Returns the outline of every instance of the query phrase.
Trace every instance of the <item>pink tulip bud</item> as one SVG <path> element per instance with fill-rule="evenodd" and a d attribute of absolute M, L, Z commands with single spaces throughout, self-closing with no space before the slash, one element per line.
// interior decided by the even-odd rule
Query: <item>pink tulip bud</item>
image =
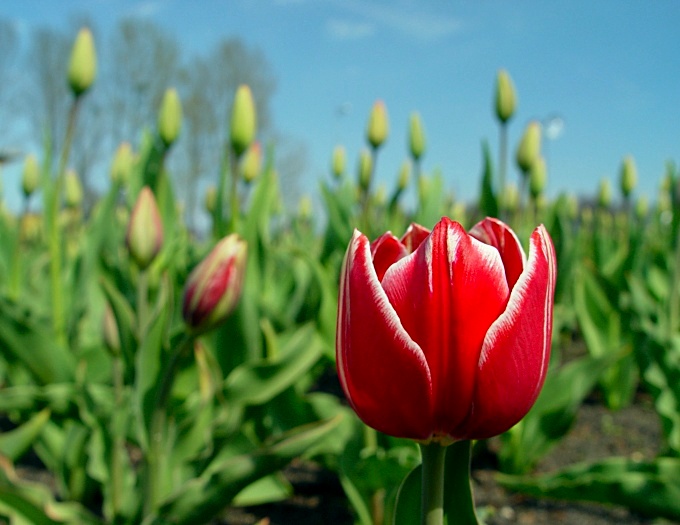
<path fill-rule="evenodd" d="M 366 424 L 389 435 L 445 444 L 459 440 L 482 439 L 507 431 L 527 413 L 538 396 L 546 376 L 550 354 L 556 261 L 552 242 L 544 226 L 537 227 L 531 236 L 528 259 L 515 233 L 498 219 L 484 219 L 467 233 L 460 224 L 444 217 L 431 231 L 414 224 L 400 240 L 388 232 L 372 243 L 356 229 L 346 254 L 341 275 L 336 342 L 337 367 L 341 384 L 352 407 Z"/>
<path fill-rule="evenodd" d="M 126 235 L 126 243 L 130 254 L 140 269 L 146 269 L 156 257 L 162 248 L 163 240 L 163 228 L 161 216 L 153 192 L 149 187 L 145 186 L 140 192 L 131 214 Z"/>
<path fill-rule="evenodd" d="M 237 234 L 231 234 L 220 241 L 207 256 L 190 274 L 185 286 L 183 305 L 183 318 L 192 330 L 199 332 L 207 331 L 221 323 L 232 313 L 238 302 L 241 292 L 244 277 L 247 252 L 246 242 L 239 238 Z"/>

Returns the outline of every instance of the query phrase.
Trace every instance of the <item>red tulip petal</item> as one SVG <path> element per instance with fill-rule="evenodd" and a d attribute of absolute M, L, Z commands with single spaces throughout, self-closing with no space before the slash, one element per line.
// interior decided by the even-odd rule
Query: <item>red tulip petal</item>
<path fill-rule="evenodd" d="M 430 373 L 423 352 L 405 331 L 399 318 L 389 302 L 378 280 L 372 261 L 368 239 L 356 230 L 346 253 L 341 276 L 336 347 L 337 366 L 341 384 L 354 410 L 365 423 L 387 434 L 415 439 L 425 439 L 429 436 L 431 425 L 432 402 Z"/>
<path fill-rule="evenodd" d="M 413 253 L 430 234 L 430 230 L 416 223 L 411 223 L 401 239 L 401 243 L 406 247 L 408 253 Z"/>
<path fill-rule="evenodd" d="M 526 258 L 520 242 L 516 235 L 506 224 L 499 220 L 494 218 L 487 218 L 475 225 L 470 231 L 470 235 L 487 244 L 496 247 L 500 254 L 505 270 L 509 288 L 512 289 L 523 270 L 526 263 Z"/>
<path fill-rule="evenodd" d="M 381 281 L 386 270 L 394 263 L 410 253 L 399 239 L 398 239 L 390 232 L 386 232 L 370 244 L 373 262 L 377 275 L 379 281 Z"/>
<path fill-rule="evenodd" d="M 551 239 L 544 227 L 540 226 L 532 233 L 527 266 L 511 293 L 507 308 L 489 330 L 480 357 L 472 411 L 469 419 L 461 427 L 466 439 L 481 439 L 502 433 L 518 422 L 529 410 L 535 401 L 543 384 L 549 363 L 552 326 L 553 298 L 556 275 L 556 258 Z"/>
<path fill-rule="evenodd" d="M 434 401 L 434 433 L 450 434 L 468 415 L 474 390 L 475 377 L 484 338 L 489 328 L 505 308 L 509 293 L 504 270 L 498 251 L 468 236 L 461 225 L 444 218 L 435 227 L 431 234 L 414 253 L 391 266 L 383 277 L 382 286 L 408 334 L 423 349 L 432 377 Z"/>

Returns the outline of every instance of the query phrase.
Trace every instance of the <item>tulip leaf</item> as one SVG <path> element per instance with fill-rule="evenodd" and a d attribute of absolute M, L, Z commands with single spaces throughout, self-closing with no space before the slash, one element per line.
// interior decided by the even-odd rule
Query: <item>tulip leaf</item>
<path fill-rule="evenodd" d="M 493 189 L 493 165 L 490 150 L 488 143 L 485 140 L 482 146 L 483 154 L 483 164 L 482 183 L 479 204 L 480 211 L 483 216 L 494 217 L 498 217 L 498 201 Z"/>
<path fill-rule="evenodd" d="M 43 409 L 24 424 L 12 430 L 0 434 L 0 455 L 5 457 L 12 461 L 19 459 L 31 446 L 50 417 L 50 409 Z"/>
<path fill-rule="evenodd" d="M 499 475 L 498 479 L 500 483 L 509 489 L 537 497 L 545 497 L 568 500 L 597 502 L 624 506 L 635 512 L 652 517 L 663 517 L 673 520 L 680 520 L 680 458 L 661 457 L 651 462 L 641 462 L 621 457 L 612 457 L 599 462 L 578 464 L 548 474 L 537 476 L 521 476 Z"/>
<path fill-rule="evenodd" d="M 260 478 L 245 488 L 234 498 L 233 505 L 238 506 L 248 506 L 259 505 L 284 500 L 293 495 L 293 489 L 290 483 L 280 474 L 274 474 Z"/>

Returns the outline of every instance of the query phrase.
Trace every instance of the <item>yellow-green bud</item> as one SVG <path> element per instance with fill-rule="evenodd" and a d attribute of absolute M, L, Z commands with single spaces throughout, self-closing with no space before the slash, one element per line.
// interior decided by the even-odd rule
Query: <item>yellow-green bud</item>
<path fill-rule="evenodd" d="M 377 100 L 374 104 L 370 113 L 366 133 L 367 139 L 370 145 L 375 149 L 381 146 L 387 138 L 389 133 L 389 122 L 386 108 L 384 102 L 381 100 Z"/>
<path fill-rule="evenodd" d="M 531 121 L 527 126 L 519 144 L 516 155 L 517 165 L 524 174 L 528 174 L 534 162 L 540 154 L 541 144 L 541 125 L 536 121 Z"/>
<path fill-rule="evenodd" d="M 374 201 L 377 206 L 382 206 L 386 204 L 387 200 L 387 190 L 385 184 L 381 182 L 377 187 L 374 194 Z"/>
<path fill-rule="evenodd" d="M 82 204 L 83 198 L 83 189 L 79 178 L 74 169 L 68 169 L 65 175 L 64 184 L 64 194 L 66 206 L 70 208 L 77 208 Z"/>
<path fill-rule="evenodd" d="M 372 174 L 373 159 L 370 151 L 363 149 L 361 152 L 359 157 L 358 172 L 359 187 L 365 191 L 369 188 L 371 182 Z"/>
<path fill-rule="evenodd" d="M 259 174 L 261 170 L 262 160 L 262 152 L 260 143 L 256 141 L 248 149 L 245 154 L 242 161 L 242 172 L 243 180 L 247 183 L 252 183 Z"/>
<path fill-rule="evenodd" d="M 514 213 L 518 210 L 520 201 L 520 196 L 519 191 L 516 184 L 511 183 L 506 185 L 504 192 L 500 196 L 503 204 L 503 208 L 510 213 Z"/>
<path fill-rule="evenodd" d="M 649 212 L 649 204 L 648 200 L 646 196 L 642 196 L 637 199 L 635 206 L 635 214 L 638 220 L 642 220 L 646 218 Z"/>
<path fill-rule="evenodd" d="M 313 205 L 312 200 L 310 196 L 305 194 L 300 199 L 298 205 L 298 212 L 300 219 L 307 220 L 311 219 L 313 211 Z"/>
<path fill-rule="evenodd" d="M 547 181 L 547 173 L 545 159 L 540 155 L 534 162 L 530 169 L 529 176 L 529 190 L 533 199 L 536 199 L 544 192 Z"/>
<path fill-rule="evenodd" d="M 112 162 L 110 170 L 110 175 L 111 181 L 115 184 L 124 184 L 129 180 L 134 162 L 134 156 L 131 145 L 127 142 L 122 142 L 117 149 Z"/>
<path fill-rule="evenodd" d="M 331 167 L 333 176 L 337 179 L 340 179 L 344 175 L 346 167 L 346 152 L 344 146 L 340 145 L 336 145 L 333 151 Z"/>
<path fill-rule="evenodd" d="M 21 215 L 19 226 L 20 224 L 20 237 L 23 242 L 31 243 L 39 240 L 42 232 L 42 219 L 41 215 L 34 213 L 26 213 Z"/>
<path fill-rule="evenodd" d="M 411 156 L 417 162 L 424 153 L 426 146 L 426 137 L 419 112 L 413 112 L 410 117 L 409 134 L 409 145 Z"/>
<path fill-rule="evenodd" d="M 203 332 L 216 326 L 225 320 L 235 308 L 239 300 L 244 279 L 247 253 L 247 244 L 236 234 L 231 234 L 221 240 L 201 263 L 196 266 L 187 279 L 184 290 L 182 314 L 185 322 L 194 332 Z"/>
<path fill-rule="evenodd" d="M 516 109 L 517 101 L 515 89 L 509 73 L 503 69 L 498 72 L 497 77 L 495 100 L 495 109 L 496 115 L 501 123 L 505 123 L 512 118 Z"/>
<path fill-rule="evenodd" d="M 107 349 L 114 355 L 119 355 L 121 350 L 121 346 L 119 332 L 116 319 L 112 309 L 109 304 L 106 304 L 102 320 L 102 326 L 103 340 Z"/>
<path fill-rule="evenodd" d="M 217 206 L 217 189 L 214 185 L 210 185 L 206 190 L 205 195 L 204 205 L 207 212 L 212 215 L 215 211 Z"/>
<path fill-rule="evenodd" d="M 399 172 L 397 186 L 398 191 L 404 191 L 408 186 L 410 180 L 411 174 L 411 162 L 407 159 L 402 162 Z"/>
<path fill-rule="evenodd" d="M 634 189 L 637 183 L 637 171 L 635 162 L 632 156 L 628 155 L 623 160 L 620 173 L 620 185 L 622 193 L 625 198 L 628 198 Z"/>
<path fill-rule="evenodd" d="M 166 147 L 170 147 L 177 139 L 180 133 L 182 124 L 182 108 L 180 99 L 176 88 L 170 88 L 165 91 L 162 101 L 158 117 L 158 129 L 159 135 Z"/>
<path fill-rule="evenodd" d="M 153 261 L 161 250 L 163 242 L 163 225 L 159 209 L 153 191 L 146 185 L 140 192 L 131 213 L 126 236 L 126 243 L 131 256 L 139 268 L 145 270 Z"/>
<path fill-rule="evenodd" d="M 95 80 L 97 69 L 97 59 L 93 36 L 91 32 L 88 28 L 82 28 L 78 33 L 72 48 L 68 70 L 68 83 L 74 95 L 78 98 L 89 89 Z"/>
<path fill-rule="evenodd" d="M 244 153 L 255 139 L 257 122 L 255 105 L 252 93 L 250 87 L 243 84 L 238 87 L 236 91 L 233 103 L 230 125 L 230 140 L 232 149 L 235 155 L 239 157 Z"/>
<path fill-rule="evenodd" d="M 39 185 L 40 179 L 40 170 L 37 158 L 34 154 L 28 154 L 25 159 L 22 174 L 22 189 L 26 198 L 30 197 L 35 192 Z"/>
<path fill-rule="evenodd" d="M 610 206 L 612 198 L 611 186 L 609 180 L 605 178 L 600 181 L 599 189 L 598 194 L 598 205 L 602 208 L 607 208 Z"/>

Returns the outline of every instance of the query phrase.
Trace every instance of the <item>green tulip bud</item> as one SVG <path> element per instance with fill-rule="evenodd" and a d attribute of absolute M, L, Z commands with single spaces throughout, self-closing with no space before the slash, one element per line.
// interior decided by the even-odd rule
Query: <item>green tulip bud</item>
<path fill-rule="evenodd" d="M 389 124 L 387 112 L 384 102 L 381 100 L 377 100 L 374 104 L 370 113 L 366 133 L 367 139 L 370 145 L 375 149 L 381 146 L 387 138 L 389 133 Z"/>
<path fill-rule="evenodd" d="M 313 205 L 312 200 L 309 195 L 303 195 L 300 199 L 298 205 L 298 214 L 301 219 L 306 220 L 311 219 L 313 211 Z"/>
<path fill-rule="evenodd" d="M 180 133 L 182 122 L 182 108 L 180 99 L 177 90 L 173 88 L 170 88 L 165 91 L 162 101 L 158 117 L 158 131 L 161 139 L 166 147 L 170 147 L 177 139 Z"/>
<path fill-rule="evenodd" d="M 20 228 L 20 239 L 24 242 L 30 243 L 38 241 L 40 239 L 42 231 L 42 219 L 41 215 L 34 213 L 24 213 L 20 218 L 19 226 Z"/>
<path fill-rule="evenodd" d="M 605 178 L 600 181 L 599 189 L 598 194 L 598 205 L 602 208 L 607 208 L 611 205 L 612 197 L 611 186 L 609 180 Z"/>
<path fill-rule="evenodd" d="M 426 138 L 425 133 L 420 116 L 419 112 L 413 112 L 410 117 L 409 136 L 409 146 L 411 155 L 414 161 L 418 161 L 425 151 L 426 145 Z"/>
<path fill-rule="evenodd" d="M 108 349 L 111 354 L 115 356 L 120 355 L 121 349 L 120 337 L 116 319 L 112 309 L 109 304 L 106 304 L 102 321 L 102 328 L 103 340 L 107 349 Z"/>
<path fill-rule="evenodd" d="M 233 103 L 231 116 L 230 135 L 231 146 L 235 155 L 239 157 L 245 152 L 254 140 L 256 135 L 256 109 L 252 93 L 248 85 L 240 85 L 237 89 Z"/>
<path fill-rule="evenodd" d="M 245 154 L 242 163 L 242 170 L 243 180 L 247 183 L 252 183 L 259 174 L 261 170 L 262 160 L 262 152 L 260 143 L 256 141 L 248 149 Z"/>
<path fill-rule="evenodd" d="M 510 120 L 515 113 L 517 102 L 515 89 L 509 73 L 503 69 L 498 72 L 495 97 L 495 109 L 498 120 L 503 124 Z"/>
<path fill-rule="evenodd" d="M 134 154 L 131 145 L 127 142 L 122 142 L 119 146 L 114 155 L 110 170 L 110 179 L 115 184 L 124 184 L 129 180 L 134 162 Z"/>
<path fill-rule="evenodd" d="M 93 36 L 91 32 L 88 28 L 82 28 L 78 33 L 72 49 L 68 69 L 68 83 L 74 95 L 78 98 L 89 89 L 95 80 L 97 69 L 97 59 Z"/>
<path fill-rule="evenodd" d="M 201 263 L 196 266 L 187 279 L 184 290 L 182 314 L 185 322 L 194 332 L 203 332 L 215 327 L 225 320 L 235 308 L 240 297 L 245 273 L 247 250 L 246 242 L 239 238 L 238 234 L 231 234 L 221 240 Z"/>
<path fill-rule="evenodd" d="M 502 198 L 503 208 L 510 213 L 514 213 L 519 209 L 520 199 L 520 194 L 518 189 L 515 184 L 507 184 L 503 193 L 500 196 L 501 200 Z"/>
<path fill-rule="evenodd" d="M 649 204 L 648 200 L 646 196 L 642 196 L 638 198 L 635 204 L 635 214 L 638 220 L 644 220 L 647 216 L 649 212 Z"/>
<path fill-rule="evenodd" d="M 399 172 L 398 179 L 397 188 L 400 192 L 405 190 L 408 186 L 410 180 L 411 174 L 411 162 L 407 159 L 402 162 Z"/>
<path fill-rule="evenodd" d="M 213 185 L 211 185 L 206 189 L 204 203 L 205 209 L 210 215 L 214 214 L 217 206 L 217 188 Z"/>
<path fill-rule="evenodd" d="M 336 145 L 333 151 L 332 158 L 331 166 L 333 175 L 336 179 L 340 179 L 344 174 L 346 167 L 346 152 L 344 146 L 340 145 Z"/>
<path fill-rule="evenodd" d="M 373 158 L 372 157 L 371 152 L 365 149 L 361 151 L 359 158 L 358 173 L 359 186 L 362 190 L 366 191 L 370 186 L 372 175 Z"/>
<path fill-rule="evenodd" d="M 623 196 L 627 199 L 635 188 L 637 181 L 637 171 L 635 162 L 632 156 L 628 155 L 623 160 L 620 173 L 620 185 Z"/>
<path fill-rule="evenodd" d="M 161 251 L 164 236 L 161 215 L 152 190 L 146 185 L 140 192 L 131 213 L 126 234 L 126 243 L 130 254 L 139 268 L 143 270 L 149 266 Z"/>
<path fill-rule="evenodd" d="M 65 175 L 64 184 L 64 193 L 66 206 L 70 208 L 77 208 L 82 204 L 83 198 L 83 189 L 79 178 L 74 169 L 68 169 Z"/>
<path fill-rule="evenodd" d="M 35 192 L 39 185 L 40 179 L 40 170 L 37 158 L 34 154 L 28 154 L 25 159 L 22 174 L 22 189 L 26 198 L 30 197 Z"/>
<path fill-rule="evenodd" d="M 529 190 L 533 199 L 537 199 L 544 192 L 547 181 L 547 173 L 545 159 L 540 155 L 531 166 L 529 174 Z"/>
<path fill-rule="evenodd" d="M 527 126 L 519 144 L 516 155 L 517 165 L 524 174 L 528 174 L 534 162 L 540 154 L 541 144 L 541 125 L 536 121 L 531 121 Z"/>

